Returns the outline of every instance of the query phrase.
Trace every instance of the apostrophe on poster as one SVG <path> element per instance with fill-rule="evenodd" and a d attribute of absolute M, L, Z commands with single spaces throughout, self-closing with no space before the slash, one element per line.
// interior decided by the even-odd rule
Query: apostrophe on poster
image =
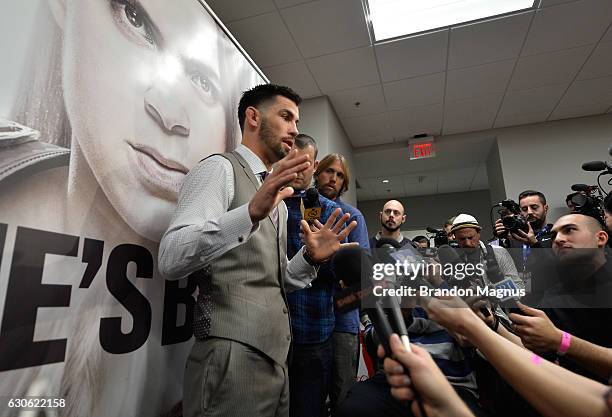
<path fill-rule="evenodd" d="M 38 309 L 42 307 L 70 307 L 72 285 L 42 283 L 46 254 L 70 257 L 77 257 L 81 237 L 23 227 L 17 227 L 11 260 L 0 258 L 0 264 L 11 261 L 0 330 L 0 371 L 4 371 L 65 361 L 67 339 L 34 340 Z M 133 318 L 132 330 L 126 334 L 121 331 L 122 317 L 100 317 L 99 328 L 99 338 L 102 349 L 113 354 L 125 354 L 140 348 L 148 339 L 151 329 L 152 310 L 150 302 L 128 278 L 127 269 L 132 261 L 136 266 L 136 278 L 141 279 L 153 279 L 153 258 L 149 250 L 141 246 L 130 244 L 120 244 L 113 248 L 106 263 L 106 289 L 129 313 Z M 187 286 L 180 286 L 178 281 L 165 281 L 161 346 L 185 342 L 192 337 L 192 324 L 195 301 L 193 294 L 196 288 L 196 273 L 188 277 Z M 82 260 L 87 266 L 78 286 L 82 289 L 89 288 L 103 264 L 104 241 L 84 238 Z M 6 242 L 8 225 L 0 223 L 0 257 Z M 186 309 L 185 322 L 177 326 L 179 305 L 185 305 L 180 310 Z"/>

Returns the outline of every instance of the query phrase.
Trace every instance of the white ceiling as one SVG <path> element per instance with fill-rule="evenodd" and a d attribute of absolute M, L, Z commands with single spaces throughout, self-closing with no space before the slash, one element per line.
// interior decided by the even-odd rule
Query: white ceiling
<path fill-rule="evenodd" d="M 210 6 L 272 82 L 289 85 L 305 98 L 327 95 L 339 117 L 354 148 L 405 141 L 414 135 L 423 133 L 438 136 L 605 113 L 612 109 L 612 0 L 542 0 L 537 10 L 372 45 L 361 0 L 207 0 Z M 468 162 L 454 170 L 430 161 L 423 167 L 398 161 L 398 177 L 391 180 L 391 186 L 380 183 L 381 175 L 388 175 L 388 169 L 371 169 L 371 158 L 358 151 L 356 158 L 356 175 L 362 187 L 358 192 L 359 200 L 489 188 L 483 163 L 487 159 L 459 158 Z M 379 155 L 385 159 L 393 156 L 394 150 L 388 150 Z M 418 181 L 422 171 L 429 172 L 437 172 Z M 467 156 L 464 147 L 457 150 L 459 156 Z"/>

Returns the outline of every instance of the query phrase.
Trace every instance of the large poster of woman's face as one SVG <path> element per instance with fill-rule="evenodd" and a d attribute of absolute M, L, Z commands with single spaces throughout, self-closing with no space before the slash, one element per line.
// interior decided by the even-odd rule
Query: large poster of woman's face
<path fill-rule="evenodd" d="M 47 416 L 155 416 L 180 415 L 184 363 L 192 342 L 191 322 L 198 273 L 181 281 L 166 281 L 157 273 L 157 246 L 169 222 L 186 172 L 207 156 L 233 149 L 241 140 L 236 114 L 240 92 L 266 80 L 199 0 L 0 0 L 0 131 L 0 399 L 54 399 L 39 411 Z M 0 404 L 0 416 L 18 416 L 25 409 Z"/>

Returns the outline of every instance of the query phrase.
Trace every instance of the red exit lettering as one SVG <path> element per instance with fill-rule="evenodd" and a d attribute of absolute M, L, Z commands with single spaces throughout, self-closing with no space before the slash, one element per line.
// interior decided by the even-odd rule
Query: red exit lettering
<path fill-rule="evenodd" d="M 430 143 L 422 143 L 420 144 L 414 144 L 413 147 L 413 152 L 414 158 L 418 158 L 429 157 L 431 156 L 431 152 L 432 144 Z"/>

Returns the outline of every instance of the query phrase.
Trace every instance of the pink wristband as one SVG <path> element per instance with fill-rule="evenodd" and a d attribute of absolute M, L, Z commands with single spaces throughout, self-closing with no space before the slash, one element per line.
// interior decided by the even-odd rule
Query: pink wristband
<path fill-rule="evenodd" d="M 564 331 L 562 333 L 562 339 L 557 353 L 562 356 L 567 352 L 570 346 L 571 338 L 571 334 L 568 333 Z"/>

